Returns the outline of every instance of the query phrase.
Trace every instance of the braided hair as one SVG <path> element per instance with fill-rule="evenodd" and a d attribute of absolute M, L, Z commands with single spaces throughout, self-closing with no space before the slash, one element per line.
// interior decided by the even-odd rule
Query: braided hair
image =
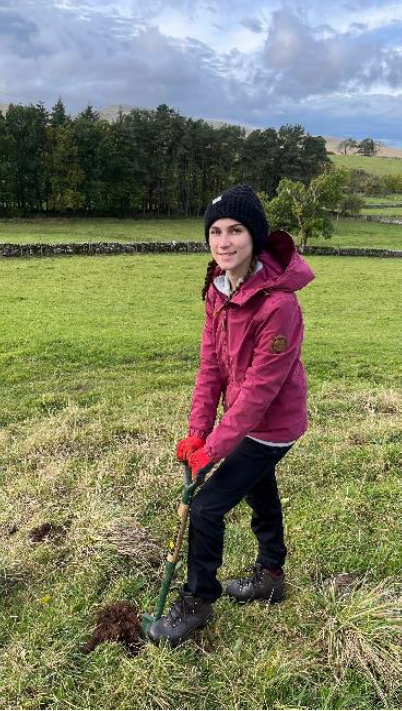
<path fill-rule="evenodd" d="M 241 287 L 244 283 L 252 274 L 256 266 L 257 262 L 257 257 L 253 254 L 252 260 L 248 272 L 240 279 L 239 279 L 234 289 L 230 288 L 230 293 L 224 303 L 219 310 L 224 309 L 229 302 L 239 291 Z M 206 274 L 204 286 L 202 290 L 202 300 L 206 301 L 205 300 L 209 287 L 212 282 L 215 275 L 215 271 L 218 266 L 217 262 L 213 258 L 208 264 Z"/>
<path fill-rule="evenodd" d="M 202 299 L 204 302 L 210 285 L 212 282 L 215 274 L 215 270 L 218 265 L 214 258 L 208 264 L 206 273 L 204 286 L 201 293 Z"/>

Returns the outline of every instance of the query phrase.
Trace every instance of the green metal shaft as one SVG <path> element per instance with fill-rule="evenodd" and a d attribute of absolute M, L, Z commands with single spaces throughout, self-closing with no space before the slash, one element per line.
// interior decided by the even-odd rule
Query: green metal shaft
<path fill-rule="evenodd" d="M 165 605 L 181 548 L 190 507 L 192 499 L 197 487 L 204 482 L 206 474 L 214 465 L 209 465 L 202 470 L 201 476 L 194 480 L 192 478 L 191 469 L 184 463 L 183 473 L 184 484 L 179 512 L 179 526 L 175 543 L 171 543 L 172 549 L 168 554 L 163 578 L 161 584 L 157 604 L 155 619 L 157 620 L 162 616 Z"/>
<path fill-rule="evenodd" d="M 171 582 L 175 571 L 176 563 L 172 562 L 167 562 L 165 566 L 164 576 L 162 580 L 158 597 L 155 616 L 155 620 L 159 619 L 162 616 L 164 608 L 169 591 Z"/>

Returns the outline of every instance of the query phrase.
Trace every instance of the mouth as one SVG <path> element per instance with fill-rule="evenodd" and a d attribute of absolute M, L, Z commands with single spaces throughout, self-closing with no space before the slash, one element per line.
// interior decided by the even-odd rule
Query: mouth
<path fill-rule="evenodd" d="M 217 256 L 224 257 L 230 257 L 235 255 L 236 253 L 237 252 L 233 252 L 231 253 L 219 253 L 219 255 Z"/>

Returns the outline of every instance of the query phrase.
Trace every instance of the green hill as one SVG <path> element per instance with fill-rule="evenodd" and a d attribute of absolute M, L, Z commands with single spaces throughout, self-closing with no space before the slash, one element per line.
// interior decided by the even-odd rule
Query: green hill
<path fill-rule="evenodd" d="M 335 155 L 330 155 L 331 161 L 338 167 L 344 167 L 350 169 L 362 169 L 377 176 L 393 173 L 402 173 L 402 158 L 376 156 L 346 155 Z"/>

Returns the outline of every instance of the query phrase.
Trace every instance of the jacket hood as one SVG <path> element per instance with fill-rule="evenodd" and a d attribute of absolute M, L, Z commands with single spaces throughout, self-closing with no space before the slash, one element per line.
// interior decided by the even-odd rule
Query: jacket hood
<path fill-rule="evenodd" d="M 258 255 L 258 260 L 262 263 L 263 267 L 246 281 L 239 292 L 232 298 L 231 302 L 241 305 L 261 290 L 270 290 L 290 292 L 294 292 L 302 289 L 316 277 L 308 264 L 298 253 L 293 239 L 290 234 L 282 230 L 277 230 L 269 235 L 266 249 Z M 221 269 L 218 274 L 225 273 Z"/>

